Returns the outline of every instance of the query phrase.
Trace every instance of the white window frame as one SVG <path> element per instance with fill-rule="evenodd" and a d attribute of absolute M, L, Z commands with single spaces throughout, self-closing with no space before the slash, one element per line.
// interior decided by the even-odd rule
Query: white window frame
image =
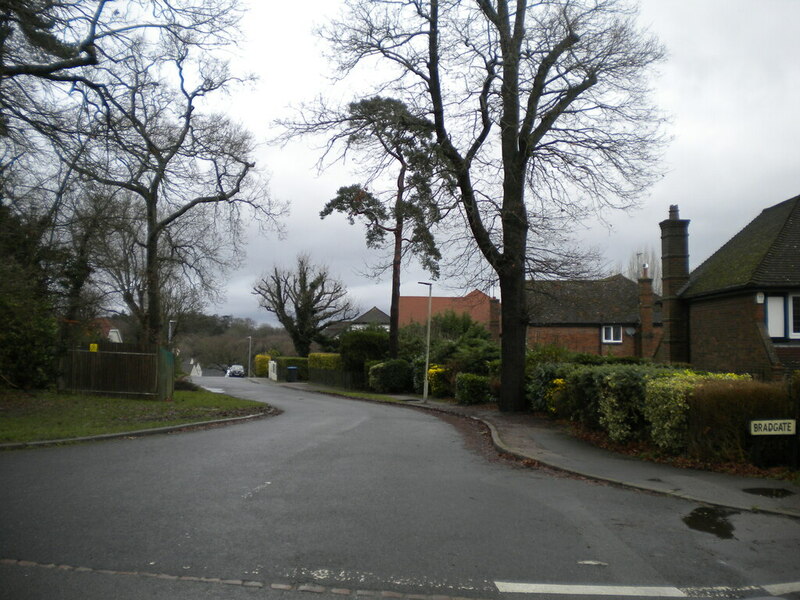
<path fill-rule="evenodd" d="M 788 294 L 786 310 L 787 314 L 786 325 L 786 331 L 788 339 L 800 339 L 800 294 Z M 798 329 L 793 328 L 796 320 L 798 323 Z M 798 313 L 794 312 L 797 308 Z"/>
<path fill-rule="evenodd" d="M 787 325 L 786 318 L 786 296 L 768 295 L 766 301 L 766 316 L 768 332 L 771 338 L 785 338 Z"/>
<path fill-rule="evenodd" d="M 603 325 L 601 328 L 601 335 L 602 343 L 607 344 L 621 344 L 623 340 L 622 339 L 623 334 L 621 325 Z"/>

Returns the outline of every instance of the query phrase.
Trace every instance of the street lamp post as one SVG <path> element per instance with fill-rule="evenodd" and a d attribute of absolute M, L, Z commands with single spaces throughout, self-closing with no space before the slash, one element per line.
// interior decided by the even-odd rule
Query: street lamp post
<path fill-rule="evenodd" d="M 248 352 L 248 365 L 247 369 L 248 377 L 251 377 L 251 367 L 252 345 L 252 336 L 248 336 L 249 343 Z"/>
<path fill-rule="evenodd" d="M 429 384 L 428 378 L 430 351 L 431 327 L 432 288 L 432 283 L 428 282 L 418 282 L 419 284 L 428 286 L 429 291 L 427 321 L 426 352 L 425 368 L 423 382 L 423 404 L 427 404 Z"/>

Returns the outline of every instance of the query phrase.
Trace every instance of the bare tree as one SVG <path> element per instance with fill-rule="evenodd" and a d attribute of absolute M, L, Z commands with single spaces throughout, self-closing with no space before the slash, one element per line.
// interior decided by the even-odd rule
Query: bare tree
<path fill-rule="evenodd" d="M 653 280 L 653 291 L 658 294 L 661 294 L 662 287 L 661 283 L 661 257 L 652 246 L 648 246 L 637 248 L 631 255 L 627 263 L 624 267 L 620 265 L 617 270 L 631 279 L 635 281 L 643 276 L 645 266 L 647 269 L 648 277 Z"/>
<path fill-rule="evenodd" d="M 538 225 L 538 206 L 573 215 L 604 206 L 626 207 L 634 203 L 652 181 L 660 143 L 659 117 L 649 103 L 646 74 L 664 56 L 660 44 L 634 26 L 635 12 L 618 0 L 553 0 L 541 1 L 477 0 L 468 3 L 455 0 L 347 0 L 345 14 L 324 31 L 344 76 L 362 65 L 374 70 L 376 61 L 395 69 L 382 87 L 427 111 L 434 123 L 437 141 L 458 184 L 460 205 L 475 243 L 498 278 L 502 300 L 502 386 L 500 405 L 503 410 L 524 410 L 524 364 L 526 340 L 526 258 L 530 229 Z"/>
<path fill-rule="evenodd" d="M 71 115 L 77 126 L 62 120 L 58 140 L 62 158 L 78 174 L 112 190 L 125 190 L 126 198 L 137 203 L 141 209 L 135 214 L 144 223 L 139 242 L 144 250 L 144 297 L 138 306 L 145 310 L 147 339 L 152 342 L 161 342 L 163 325 L 162 280 L 164 260 L 176 260 L 181 252 L 191 248 L 184 235 L 187 221 L 200 212 L 204 215 L 203 228 L 195 227 L 193 242 L 200 246 L 202 241 L 224 232 L 235 247 L 242 209 L 263 222 L 274 221 L 281 209 L 271 202 L 262 181 L 256 176 L 251 136 L 235 122 L 206 108 L 205 98 L 236 82 L 225 64 L 211 59 L 192 39 L 170 31 L 154 43 L 145 36 L 132 37 L 126 54 L 93 69 L 86 87 L 99 95 L 99 106 L 88 92 L 77 116 Z M 191 262 L 183 261 L 184 268 L 192 268 Z M 160 244 L 167 245 L 167 254 L 161 251 Z"/>
<path fill-rule="evenodd" d="M 260 305 L 268 311 L 274 313 L 289 334 L 298 356 L 307 356 L 313 342 L 322 340 L 322 334 L 328 327 L 350 320 L 356 316 L 357 310 L 347 296 L 347 291 L 342 283 L 331 278 L 327 268 L 313 265 L 307 255 L 299 255 L 294 270 L 280 268 L 276 266 L 254 286 L 253 293 L 260 296 Z"/>

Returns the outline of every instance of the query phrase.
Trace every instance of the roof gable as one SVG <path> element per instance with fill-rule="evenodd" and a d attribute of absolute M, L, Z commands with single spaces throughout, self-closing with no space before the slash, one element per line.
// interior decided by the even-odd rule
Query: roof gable
<path fill-rule="evenodd" d="M 743 288 L 795 287 L 800 285 L 800 195 L 766 209 L 691 273 L 689 280 L 681 293 L 684 298 Z"/>
<path fill-rule="evenodd" d="M 374 324 L 385 325 L 390 323 L 390 317 L 385 312 L 375 307 L 373 307 L 368 311 L 357 317 L 351 321 L 351 324 L 357 324 L 361 325 L 368 324 Z"/>
<path fill-rule="evenodd" d="M 528 282 L 528 301 L 529 323 L 533 325 L 575 325 L 634 324 L 639 321 L 639 303 L 638 284 L 620 274 L 599 280 L 561 280 Z M 659 315 L 655 321 L 660 322 Z M 654 295 L 654 300 L 660 299 Z"/>

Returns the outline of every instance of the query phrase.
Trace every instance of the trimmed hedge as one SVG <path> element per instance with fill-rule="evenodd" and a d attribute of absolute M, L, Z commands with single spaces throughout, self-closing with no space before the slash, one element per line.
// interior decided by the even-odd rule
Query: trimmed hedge
<path fill-rule="evenodd" d="M 380 393 L 397 393 L 408 392 L 412 390 L 412 368 L 409 362 L 402 359 L 394 359 L 375 364 L 369 369 L 368 380 L 370 389 Z"/>
<path fill-rule="evenodd" d="M 490 388 L 491 377 L 469 373 L 459 373 L 455 379 L 455 386 L 456 390 L 455 397 L 459 404 L 467 405 L 472 404 L 483 404 L 492 400 L 491 387 Z"/>
<path fill-rule="evenodd" d="M 341 355 L 337 353 L 310 353 L 308 357 L 308 369 L 329 370 L 342 370 L 342 362 Z"/>
<path fill-rule="evenodd" d="M 285 381 L 286 379 L 288 367 L 297 367 L 298 371 L 298 380 L 303 381 L 308 381 L 308 359 L 303 357 L 276 357 L 273 359 L 276 363 L 278 380 Z"/>
<path fill-rule="evenodd" d="M 709 380 L 696 387 L 688 400 L 687 439 L 687 453 L 690 457 L 721 462 L 738 462 L 747 461 L 762 467 L 775 466 L 790 457 L 791 436 L 753 436 L 749 434 L 749 421 L 759 419 L 781 419 L 794 417 L 794 408 L 783 383 L 769 383 L 750 381 Z"/>
<path fill-rule="evenodd" d="M 689 400 L 695 388 L 710 380 L 751 380 L 749 375 L 706 373 L 700 373 L 684 370 L 675 372 L 669 376 L 647 381 L 643 413 L 649 425 L 650 438 L 658 447 L 667 452 L 677 454 L 686 450 L 687 444 Z"/>
<path fill-rule="evenodd" d="M 267 354 L 257 354 L 254 358 L 254 375 L 257 377 L 268 377 L 269 373 L 269 363 L 272 358 Z"/>

